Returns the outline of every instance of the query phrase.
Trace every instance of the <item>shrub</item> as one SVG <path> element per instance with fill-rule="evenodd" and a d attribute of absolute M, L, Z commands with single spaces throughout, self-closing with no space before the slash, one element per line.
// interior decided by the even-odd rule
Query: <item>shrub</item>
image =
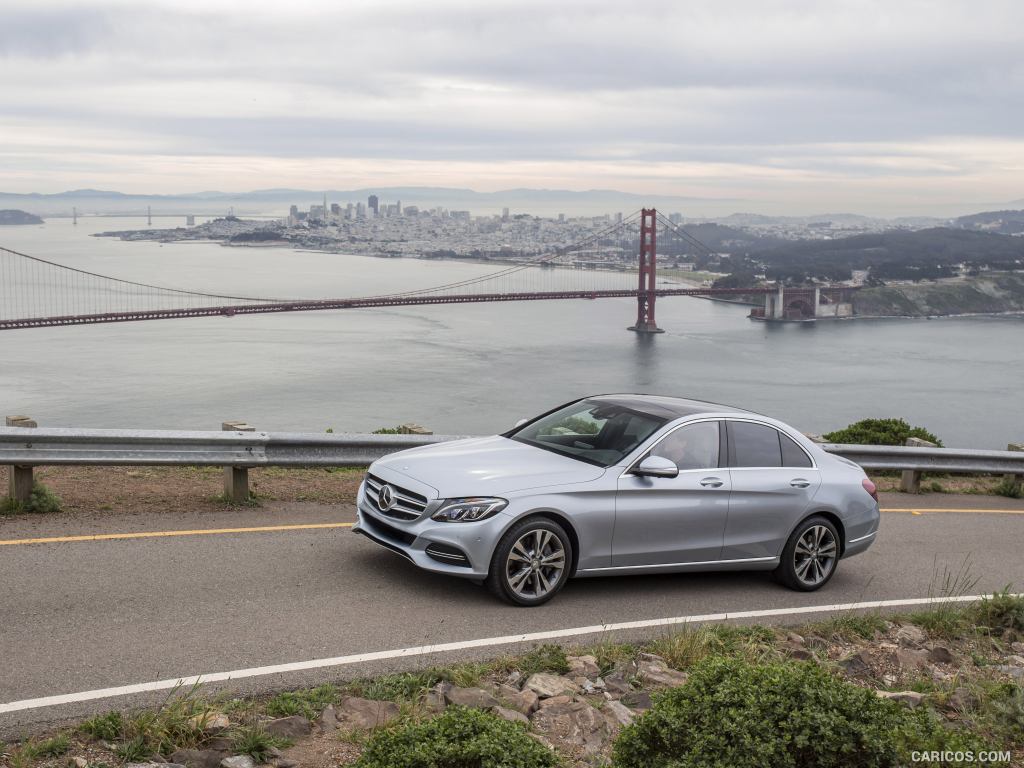
<path fill-rule="evenodd" d="M 268 702 L 266 709 L 267 714 L 278 717 L 301 715 L 314 720 L 327 706 L 338 702 L 339 696 L 337 688 L 330 684 L 324 684 L 315 688 L 290 692 L 284 692 L 277 695 Z"/>
<path fill-rule="evenodd" d="M 1022 494 L 1022 484 L 1017 482 L 1014 478 L 1004 478 L 992 489 L 995 494 L 1015 499 L 1021 498 Z"/>
<path fill-rule="evenodd" d="M 824 439 L 829 442 L 851 444 L 878 445 L 904 445 L 907 438 L 913 437 L 929 441 L 941 447 L 943 443 L 932 433 L 921 427 L 912 427 L 904 419 L 864 419 L 839 430 L 824 435 Z"/>
<path fill-rule="evenodd" d="M 4 500 L 0 508 L 0 513 L 7 514 L 36 513 L 54 513 L 62 511 L 62 500 L 42 484 L 36 482 L 33 487 L 28 500 L 24 502 L 20 502 L 9 499 Z"/>
<path fill-rule="evenodd" d="M 287 739 L 276 737 L 269 733 L 260 725 L 239 727 L 230 733 L 232 750 L 235 754 L 248 755 L 258 764 L 266 763 L 272 755 L 272 748 L 282 748 L 290 746 L 292 742 Z"/>
<path fill-rule="evenodd" d="M 972 606 L 972 613 L 976 624 L 988 628 L 995 634 L 1000 635 L 1009 630 L 1024 632 L 1024 598 L 1011 594 L 1007 585 L 1003 590 L 983 599 Z"/>
<path fill-rule="evenodd" d="M 562 764 L 554 752 L 532 738 L 523 726 L 482 711 L 453 706 L 448 708 L 438 717 L 419 723 L 406 723 L 396 727 L 378 730 L 369 739 L 356 765 L 360 768 L 554 768 Z"/>
<path fill-rule="evenodd" d="M 911 750 L 977 749 L 981 746 L 968 734 L 946 730 L 928 708 L 912 710 L 840 679 L 812 663 L 749 664 L 737 659 L 718 658 L 707 659 L 694 667 L 686 686 L 666 691 L 657 698 L 653 708 L 623 730 L 614 745 L 615 765 L 621 768 L 666 768 L 670 766 L 752 768 L 763 766 L 813 768 L 856 765 L 864 768 L 898 766 L 907 761 Z"/>

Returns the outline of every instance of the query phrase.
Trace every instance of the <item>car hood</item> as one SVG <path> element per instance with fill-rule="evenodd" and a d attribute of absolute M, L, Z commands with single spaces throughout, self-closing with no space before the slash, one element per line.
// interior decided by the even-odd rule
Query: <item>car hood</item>
<path fill-rule="evenodd" d="M 500 495 L 533 488 L 579 483 L 595 480 L 605 473 L 606 469 L 499 436 L 452 441 L 401 451 L 387 456 L 374 463 L 373 467 L 383 467 L 410 477 L 435 489 L 440 498 Z"/>

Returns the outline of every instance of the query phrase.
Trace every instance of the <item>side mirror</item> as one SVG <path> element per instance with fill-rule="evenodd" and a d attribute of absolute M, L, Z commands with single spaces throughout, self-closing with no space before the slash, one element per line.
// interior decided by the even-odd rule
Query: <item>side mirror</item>
<path fill-rule="evenodd" d="M 634 468 L 633 473 L 638 476 L 670 478 L 674 478 L 678 476 L 679 472 L 677 465 L 669 459 L 658 456 L 649 456 L 644 459 Z"/>
<path fill-rule="evenodd" d="M 524 418 L 517 421 L 514 426 L 516 428 L 520 427 L 528 422 L 529 420 Z"/>

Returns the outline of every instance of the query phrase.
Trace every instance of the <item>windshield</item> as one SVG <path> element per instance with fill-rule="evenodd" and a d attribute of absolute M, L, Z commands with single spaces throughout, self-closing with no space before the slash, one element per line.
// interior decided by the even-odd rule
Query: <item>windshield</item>
<path fill-rule="evenodd" d="M 542 417 L 509 434 L 511 439 L 603 467 L 609 467 L 619 462 L 666 423 L 665 419 L 629 409 L 623 406 L 591 400 L 583 400 Z"/>

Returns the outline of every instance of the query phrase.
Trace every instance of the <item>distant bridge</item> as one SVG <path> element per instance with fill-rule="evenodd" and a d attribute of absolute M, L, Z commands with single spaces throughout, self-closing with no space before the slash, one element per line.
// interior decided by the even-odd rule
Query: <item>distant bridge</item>
<path fill-rule="evenodd" d="M 850 288 L 842 285 L 817 288 L 721 288 L 657 284 L 657 257 L 699 253 L 714 255 L 711 249 L 657 213 L 656 209 L 646 209 L 574 243 L 558 247 L 554 251 L 483 276 L 417 290 L 362 297 L 317 299 L 258 298 L 154 285 L 99 274 L 0 247 L 0 330 L 183 318 L 386 307 L 524 301 L 628 297 L 637 299 L 637 320 L 629 329 L 642 333 L 659 333 L 654 311 L 658 297 L 679 296 L 729 297 L 765 295 L 765 308 L 754 310 L 751 316 L 769 320 L 811 319 L 824 313 L 837 314 L 836 308 L 849 300 Z M 594 260 L 594 253 L 636 253 L 638 258 L 617 264 L 606 259 Z M 658 222 L 663 226 L 662 241 L 658 243 Z M 539 267 L 563 267 L 558 271 Z"/>

